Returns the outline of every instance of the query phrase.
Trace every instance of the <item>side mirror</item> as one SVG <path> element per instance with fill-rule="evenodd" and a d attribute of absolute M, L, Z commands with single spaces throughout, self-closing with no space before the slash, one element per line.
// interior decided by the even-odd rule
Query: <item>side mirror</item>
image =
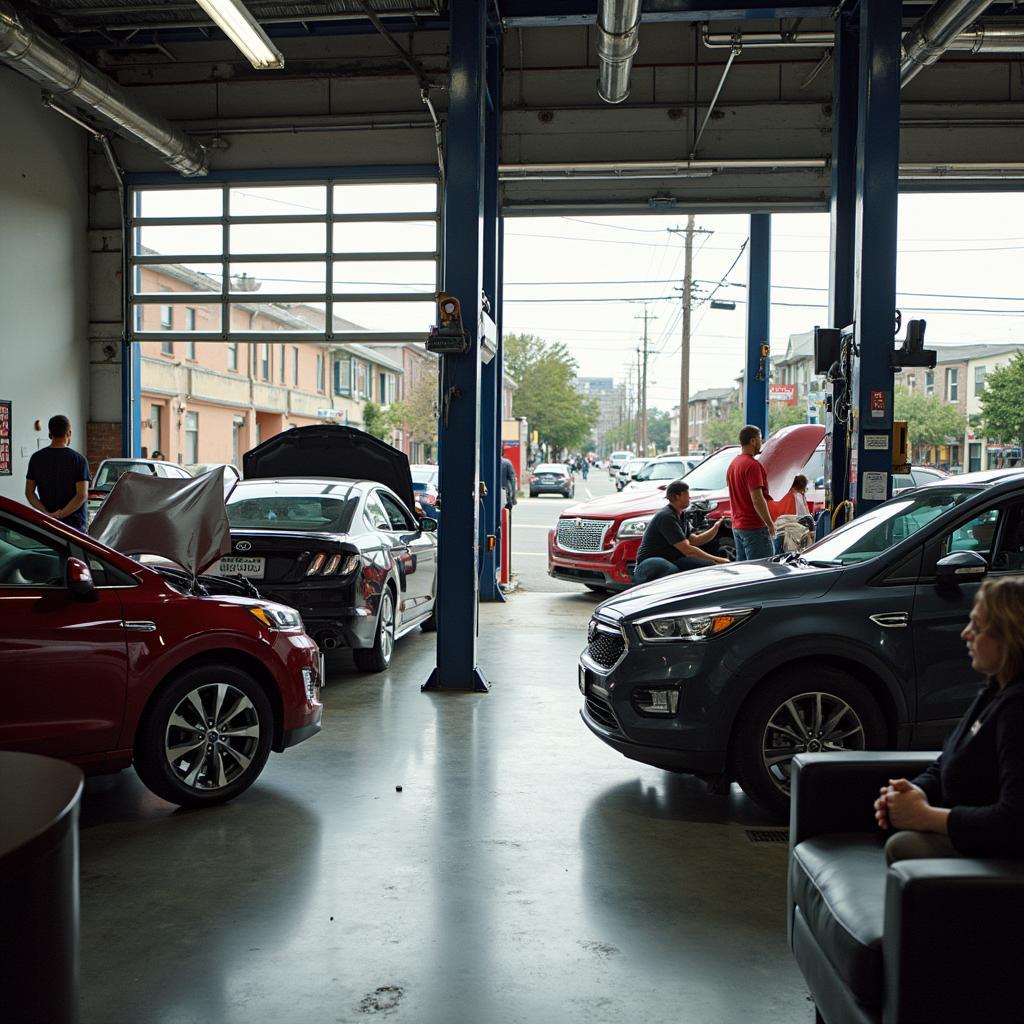
<path fill-rule="evenodd" d="M 424 517 L 419 520 L 419 527 L 422 532 L 430 533 L 437 532 L 438 524 L 434 519 L 428 517 Z"/>
<path fill-rule="evenodd" d="M 938 561 L 936 565 L 936 586 L 945 589 L 954 589 L 963 583 L 980 581 L 988 572 L 988 563 L 978 552 L 964 550 L 953 552 Z"/>
<path fill-rule="evenodd" d="M 70 556 L 66 564 L 66 580 L 68 589 L 78 598 L 84 600 L 92 600 L 97 597 L 93 577 L 88 565 L 79 559 Z"/>

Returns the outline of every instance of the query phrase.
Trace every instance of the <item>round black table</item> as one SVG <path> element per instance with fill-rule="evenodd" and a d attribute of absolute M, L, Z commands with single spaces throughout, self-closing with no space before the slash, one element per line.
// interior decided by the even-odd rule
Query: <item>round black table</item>
<path fill-rule="evenodd" d="M 79 915 L 78 813 L 83 784 L 82 771 L 66 762 L 30 754 L 0 752 L 0 1003 L 3 1019 L 22 1024 L 75 1024 L 78 1019 L 78 949 Z"/>

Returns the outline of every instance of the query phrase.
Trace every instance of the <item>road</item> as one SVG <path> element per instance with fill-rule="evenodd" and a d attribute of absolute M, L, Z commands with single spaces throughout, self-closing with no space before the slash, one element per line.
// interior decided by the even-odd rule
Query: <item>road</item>
<path fill-rule="evenodd" d="M 517 577 L 520 588 L 529 592 L 567 592 L 585 594 L 590 593 L 582 585 L 556 580 L 547 575 L 547 544 L 548 532 L 555 524 L 561 512 L 571 505 L 594 498 L 614 493 L 615 487 L 606 469 L 592 471 L 585 482 L 577 472 L 574 500 L 567 500 L 558 496 L 546 495 L 535 498 L 522 497 L 512 512 L 512 572 Z"/>

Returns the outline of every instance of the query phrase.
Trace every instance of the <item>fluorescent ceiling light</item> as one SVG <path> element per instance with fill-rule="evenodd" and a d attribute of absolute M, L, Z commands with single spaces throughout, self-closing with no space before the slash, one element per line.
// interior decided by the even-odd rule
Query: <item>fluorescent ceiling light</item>
<path fill-rule="evenodd" d="M 282 68 L 284 64 L 283 54 L 276 48 L 258 23 L 239 0 L 196 0 L 199 4 L 245 56 L 255 69 L 267 69 Z"/>

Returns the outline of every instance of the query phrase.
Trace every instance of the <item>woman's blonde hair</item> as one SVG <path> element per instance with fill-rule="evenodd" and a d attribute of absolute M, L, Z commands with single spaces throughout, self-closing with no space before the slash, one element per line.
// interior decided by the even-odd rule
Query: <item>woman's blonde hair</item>
<path fill-rule="evenodd" d="M 993 579 L 987 579 L 982 583 L 974 603 L 983 607 L 986 620 L 985 628 L 999 643 L 1001 650 L 1001 659 L 996 675 L 1007 682 L 1024 674 L 1024 579 L 1007 576 Z"/>

